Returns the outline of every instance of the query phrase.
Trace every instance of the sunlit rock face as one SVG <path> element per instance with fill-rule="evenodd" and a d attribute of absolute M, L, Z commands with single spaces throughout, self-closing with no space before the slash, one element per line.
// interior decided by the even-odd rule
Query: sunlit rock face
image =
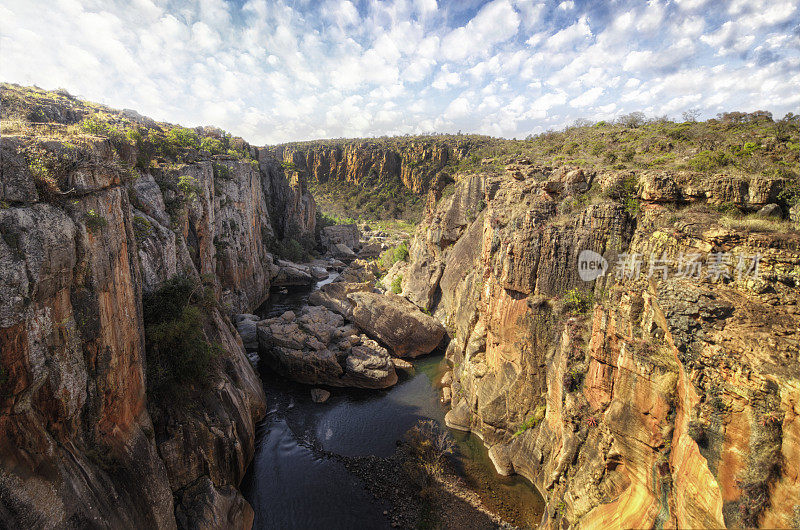
<path fill-rule="evenodd" d="M 511 165 L 503 176 L 462 176 L 451 196 L 433 198 L 411 245 L 410 263 L 403 266 L 403 295 L 447 325 L 451 339 L 447 355 L 452 368 L 450 427 L 476 432 L 485 442 L 500 473 L 519 473 L 531 479 L 548 501 L 542 524 L 548 529 L 570 524 L 583 528 L 652 527 L 709 528 L 750 526 L 790 527 L 798 513 L 798 387 L 800 383 L 798 293 L 800 238 L 794 233 L 736 231 L 720 224 L 720 215 L 703 204 L 739 200 L 752 211 L 771 201 L 787 182 L 754 180 L 741 189 L 714 179 L 689 185 L 678 176 L 648 172 L 634 177 L 635 209 L 608 199 L 604 191 L 629 174 L 537 167 L 525 162 Z M 649 259 L 678 260 L 680 255 L 700 254 L 702 261 L 723 253 L 728 256 L 730 278 L 663 276 L 657 267 L 648 279 Z M 612 269 L 588 283 L 579 278 L 578 256 L 587 249 L 607 257 Z M 614 267 L 621 253 L 644 256 L 641 277 L 617 277 Z M 759 275 L 736 273 L 737 258 L 760 255 Z"/>
<path fill-rule="evenodd" d="M 115 528 L 208 527 L 222 516 L 234 528 L 252 523 L 252 511 L 236 489 L 254 452 L 255 421 L 265 413 L 264 393 L 235 330 L 222 312 L 250 312 L 267 298 L 273 274 L 279 270 L 268 250 L 270 241 L 290 229 L 313 234 L 316 209 L 303 181 L 286 179 L 276 162 L 254 148 L 251 161 L 230 158 L 200 159 L 177 167 L 164 164 L 143 171 L 131 170 L 108 140 L 85 135 L 78 145 L 21 136 L 3 138 L 0 196 L 0 455 L 0 527 L 85 527 L 101 522 Z M 148 403 L 142 297 L 176 274 L 184 274 L 208 285 L 217 304 L 203 315 L 203 335 L 221 348 L 210 369 L 208 387 L 187 389 L 187 398 L 197 406 L 186 407 L 184 401 Z M 33 144 L 46 156 L 72 160 L 48 189 L 35 179 L 27 156 Z"/>

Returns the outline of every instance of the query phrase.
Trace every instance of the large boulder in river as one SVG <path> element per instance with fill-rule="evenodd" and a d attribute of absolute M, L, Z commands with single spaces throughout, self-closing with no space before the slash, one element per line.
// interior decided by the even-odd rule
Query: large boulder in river
<path fill-rule="evenodd" d="M 350 320 L 362 331 L 392 349 L 393 354 L 399 357 L 415 357 L 429 353 L 439 345 L 445 333 L 444 327 L 433 317 L 424 313 L 406 299 L 394 294 L 382 294 L 373 292 L 371 283 L 334 282 L 323 287 L 309 297 L 309 303 L 322 305 Z"/>
<path fill-rule="evenodd" d="M 375 341 L 359 333 L 353 325 L 345 324 L 343 317 L 320 306 L 304 306 L 297 315 L 290 311 L 279 317 L 258 322 L 259 351 L 261 356 L 274 370 L 291 379 L 306 384 L 366 388 L 385 388 L 397 383 L 397 376 L 389 352 Z"/>
<path fill-rule="evenodd" d="M 337 281 L 332 283 L 324 285 L 318 290 L 313 292 L 309 297 L 309 303 L 323 306 L 347 318 L 351 318 L 353 304 L 348 298 L 348 295 L 354 292 L 368 292 L 372 291 L 372 286 L 369 282 L 361 283 L 357 283 Z"/>
<path fill-rule="evenodd" d="M 271 281 L 272 286 L 277 287 L 302 286 L 306 286 L 314 284 L 316 280 L 310 267 L 284 260 L 277 260 L 273 269 L 273 275 Z"/>
<path fill-rule="evenodd" d="M 400 357 L 415 357 L 429 353 L 439 345 L 445 333 L 445 329 L 435 318 L 420 311 L 415 305 L 403 298 L 394 294 L 380 294 L 372 292 L 357 292 L 350 293 L 347 297 L 353 305 L 350 318 L 362 331 L 391 348 L 394 354 Z"/>

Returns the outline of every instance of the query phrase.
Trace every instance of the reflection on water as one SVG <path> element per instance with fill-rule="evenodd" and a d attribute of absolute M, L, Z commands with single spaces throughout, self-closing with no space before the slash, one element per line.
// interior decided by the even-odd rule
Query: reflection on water
<path fill-rule="evenodd" d="M 388 528 L 388 522 L 382 513 L 387 507 L 376 501 L 364 490 L 361 482 L 347 471 L 341 463 L 314 451 L 315 447 L 346 456 L 388 456 L 394 452 L 397 440 L 420 419 L 430 418 L 442 423 L 445 411 L 438 400 L 438 392 L 433 383 L 438 379 L 442 358 L 441 354 L 414 361 L 415 373 L 409 376 L 402 374 L 397 385 L 384 391 L 331 388 L 332 397 L 324 404 L 312 403 L 309 387 L 282 380 L 261 363 L 259 368 L 267 397 L 269 414 L 259 425 L 254 460 L 242 484 L 243 493 L 255 510 L 255 529 L 305 529 Z M 533 526 L 537 512 L 541 515 L 541 499 L 528 482 L 519 477 L 502 477 L 496 474 L 481 442 L 474 436 L 455 433 L 459 451 L 457 458 L 468 482 L 508 497 L 507 504 L 514 505 Z M 269 303 L 257 311 L 260 316 L 271 317 L 300 307 L 307 302 L 309 291 L 273 295 Z"/>

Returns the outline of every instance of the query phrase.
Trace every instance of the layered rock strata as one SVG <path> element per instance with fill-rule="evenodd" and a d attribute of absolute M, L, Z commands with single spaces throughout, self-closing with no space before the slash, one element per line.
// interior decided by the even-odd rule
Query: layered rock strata
<path fill-rule="evenodd" d="M 315 206 L 301 181 L 287 182 L 278 163 L 261 150 L 250 149 L 256 163 L 231 158 L 199 159 L 181 166 L 159 164 L 143 172 L 129 168 L 135 152 L 121 158 L 108 140 L 86 135 L 67 141 L 19 136 L 3 138 L 0 201 L 0 464 L 0 527 L 71 527 L 104 526 L 118 528 L 247 527 L 253 513 L 236 489 L 253 454 L 255 422 L 265 411 L 260 381 L 244 355 L 243 344 L 224 313 L 251 311 L 267 298 L 274 267 L 268 244 L 290 228 L 310 232 L 314 230 Z M 210 288 L 217 303 L 203 315 L 203 336 L 221 347 L 208 375 L 208 387 L 187 389 L 185 401 L 148 403 L 142 297 L 175 275 L 186 275 Z M 37 156 L 58 161 L 58 174 L 47 174 Z"/>
<path fill-rule="evenodd" d="M 800 510 L 800 475 L 797 470 L 800 315 L 797 286 L 800 282 L 800 234 L 789 226 L 749 230 L 745 224 L 734 229 L 712 205 L 733 203 L 750 212 L 774 202 L 787 181 L 770 178 L 708 180 L 685 174 L 593 172 L 572 168 L 554 169 L 519 163 L 500 176 L 462 177 L 452 196 L 438 200 L 415 235 L 403 277 L 403 295 L 447 325 L 451 339 L 447 354 L 451 367 L 449 426 L 474 432 L 483 439 L 499 472 L 524 474 L 548 501 L 542 527 L 616 528 L 661 527 L 695 528 L 792 527 Z M 588 249 L 608 259 L 607 274 L 583 282 L 578 271 L 579 255 Z M 701 274 L 691 274 L 693 259 L 702 264 Z M 633 266 L 619 267 L 626 258 Z M 758 273 L 752 267 L 758 255 Z"/>

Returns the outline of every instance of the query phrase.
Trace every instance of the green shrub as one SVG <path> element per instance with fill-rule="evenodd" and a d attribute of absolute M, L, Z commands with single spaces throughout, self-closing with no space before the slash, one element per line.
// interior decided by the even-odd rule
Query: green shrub
<path fill-rule="evenodd" d="M 692 158 L 689 162 L 690 167 L 698 171 L 705 172 L 724 167 L 730 164 L 732 160 L 728 154 L 722 151 L 711 151 L 707 150 L 699 153 Z"/>
<path fill-rule="evenodd" d="M 108 225 L 107 220 L 94 210 L 94 209 L 90 209 L 86 214 L 85 219 L 86 225 L 91 231 L 101 229 Z"/>
<path fill-rule="evenodd" d="M 391 285 L 391 292 L 395 294 L 400 294 L 402 291 L 402 284 L 403 278 L 400 274 L 392 280 Z"/>
<path fill-rule="evenodd" d="M 213 292 L 185 276 L 176 276 L 163 284 L 158 290 L 144 295 L 143 300 L 147 361 L 147 388 L 149 393 L 156 395 L 178 391 L 185 385 L 207 383 L 209 368 L 214 358 L 222 352 L 222 346 L 207 340 L 203 330 L 204 314 L 214 302 Z"/>
<path fill-rule="evenodd" d="M 563 301 L 565 311 L 573 315 L 582 315 L 587 313 L 592 307 L 594 303 L 594 297 L 593 293 L 580 290 L 576 288 L 572 288 L 564 294 L 562 302 Z"/>
<path fill-rule="evenodd" d="M 231 170 L 227 165 L 218 163 L 213 163 L 212 166 L 214 177 L 222 179 L 229 180 L 233 178 L 233 175 Z"/>
<path fill-rule="evenodd" d="M 134 215 L 133 222 L 133 226 L 134 234 L 137 240 L 141 242 L 147 238 L 152 232 L 152 224 L 145 218 L 139 215 Z"/>
<path fill-rule="evenodd" d="M 220 140 L 212 137 L 203 137 L 200 143 L 200 149 L 209 153 L 213 155 L 221 154 L 225 152 L 225 147 L 224 143 Z"/>
<path fill-rule="evenodd" d="M 397 246 L 384 251 L 379 259 L 381 267 L 387 269 L 391 267 L 396 263 L 400 261 L 407 261 L 409 256 L 408 242 L 404 241 Z"/>
<path fill-rule="evenodd" d="M 199 195 L 202 191 L 202 190 L 196 180 L 196 179 L 189 175 L 180 175 L 178 179 L 178 187 L 184 194 L 188 198 L 193 198 Z"/>
<path fill-rule="evenodd" d="M 166 140 L 173 145 L 180 148 L 184 148 L 199 149 L 201 146 L 200 140 L 197 132 L 191 129 L 180 127 L 175 127 L 177 128 L 170 129 L 166 136 Z"/>
<path fill-rule="evenodd" d="M 531 429 L 538 425 L 544 418 L 546 414 L 546 405 L 542 404 L 536 407 L 533 412 L 519 427 L 513 436 L 515 437 L 520 435 L 526 431 L 526 430 Z"/>

